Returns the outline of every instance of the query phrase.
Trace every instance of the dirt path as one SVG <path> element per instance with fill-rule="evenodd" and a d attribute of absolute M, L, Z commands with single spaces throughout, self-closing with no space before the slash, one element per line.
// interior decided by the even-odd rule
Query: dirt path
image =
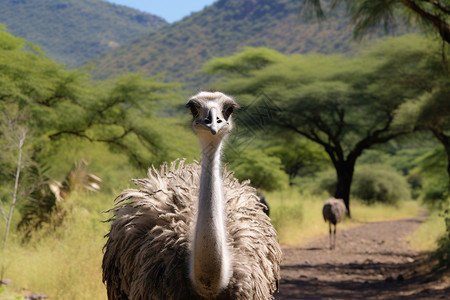
<path fill-rule="evenodd" d="M 438 276 L 436 272 L 429 272 L 425 255 L 412 250 L 405 240 L 424 220 L 424 216 L 413 218 L 367 224 L 343 231 L 338 230 L 336 246 L 336 250 L 328 250 L 328 236 L 298 247 L 283 248 L 283 263 L 281 268 L 282 278 L 280 285 L 280 292 L 274 296 L 277 300 L 294 299 L 450 299 L 450 278 Z M 325 232 L 328 227 L 324 225 Z"/>

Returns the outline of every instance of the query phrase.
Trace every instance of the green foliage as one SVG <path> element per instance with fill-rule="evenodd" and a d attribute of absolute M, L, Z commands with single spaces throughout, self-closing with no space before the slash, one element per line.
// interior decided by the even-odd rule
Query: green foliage
<path fill-rule="evenodd" d="M 446 233 L 438 240 L 438 246 L 436 250 L 433 254 L 433 256 L 439 260 L 440 265 L 445 266 L 450 269 L 450 208 L 446 208 L 443 212 L 442 216 L 444 219 L 446 229 Z"/>
<path fill-rule="evenodd" d="M 101 188 L 101 180 L 98 176 L 88 173 L 88 163 L 82 160 L 75 163 L 67 174 L 62 182 L 51 179 L 48 174 L 49 167 L 41 169 L 37 166 L 30 167 L 28 171 L 29 176 L 28 179 L 29 183 L 25 186 L 31 186 L 30 190 L 26 191 L 26 195 L 22 196 L 28 201 L 24 201 L 20 208 L 22 217 L 17 227 L 24 235 L 24 239 L 28 241 L 35 233 L 40 231 L 42 236 L 42 227 L 47 226 L 47 233 L 55 231 L 63 222 L 68 213 L 68 207 L 65 202 L 70 195 L 76 193 L 82 194 L 87 191 L 91 191 L 98 192 Z"/>
<path fill-rule="evenodd" d="M 34 232 L 42 228 L 43 224 L 51 225 L 51 230 L 60 225 L 66 213 L 58 204 L 58 198 L 51 186 L 54 184 L 47 174 L 48 169 L 41 169 L 37 166 L 32 166 L 27 169 L 28 181 L 27 183 L 23 182 L 23 185 L 27 188 L 22 199 L 25 199 L 29 201 L 23 201 L 19 208 L 21 213 L 22 218 L 18 224 L 18 229 L 24 232 L 25 239 L 29 239 Z M 21 187 L 24 191 L 25 187 Z"/>
<path fill-rule="evenodd" d="M 23 218 L 19 225 L 26 233 L 27 238 L 44 224 L 52 223 L 54 227 L 59 226 L 67 213 L 58 206 L 59 195 L 55 191 L 56 187 L 54 178 L 62 178 L 77 158 L 71 157 L 66 162 L 60 163 L 55 159 L 61 149 L 79 148 L 84 140 L 96 145 L 102 143 L 109 146 L 111 152 L 125 153 L 134 166 L 145 170 L 153 163 L 157 165 L 167 158 L 165 147 L 155 125 L 154 113 L 168 96 L 167 89 L 173 85 L 157 82 L 155 78 L 148 78 L 135 74 L 126 74 L 113 80 L 93 83 L 85 72 L 65 70 L 62 65 L 57 64 L 45 57 L 37 47 L 23 40 L 0 30 L 0 40 L 5 41 L 0 46 L 0 116 L 0 147 L 2 151 L 0 158 L 0 177 L 2 181 L 0 188 L 0 198 L 3 204 L 11 202 L 10 196 L 14 186 L 17 150 L 16 141 L 16 128 L 22 128 L 27 134 L 24 152 L 25 162 L 19 181 L 20 200 L 28 200 L 22 204 L 21 211 Z M 58 174 L 54 177 L 49 173 Z"/>
<path fill-rule="evenodd" d="M 368 204 L 372 204 L 376 202 L 380 202 L 388 204 L 398 204 L 399 202 L 411 199 L 411 194 L 408 183 L 404 177 L 395 171 L 378 165 L 364 165 L 357 168 L 356 170 L 351 192 L 352 196 L 362 200 Z"/>
<path fill-rule="evenodd" d="M 440 147 L 431 150 L 416 159 L 417 167 L 416 172 L 422 176 L 423 185 L 422 194 L 422 201 L 427 204 L 433 207 L 441 207 L 446 204 L 447 199 L 449 196 L 449 178 L 445 171 L 446 162 L 445 151 Z"/>
<path fill-rule="evenodd" d="M 283 166 L 284 172 L 289 175 L 289 181 L 292 185 L 296 176 L 309 176 L 319 171 L 328 165 L 328 161 L 325 153 L 320 147 L 304 139 L 300 139 L 294 136 L 288 135 L 284 138 L 280 139 L 276 146 L 272 146 L 264 150 L 267 155 L 279 158 Z"/>
<path fill-rule="evenodd" d="M 280 61 L 284 56 L 277 51 L 266 48 L 257 48 L 245 47 L 243 52 L 238 53 L 236 56 L 232 57 L 216 58 L 204 64 L 203 72 L 210 73 L 236 73 L 242 76 L 248 76 L 251 71 L 257 70 L 263 68 L 272 63 Z"/>
<path fill-rule="evenodd" d="M 411 194 L 408 183 L 404 177 L 393 169 L 379 165 L 360 165 L 355 171 L 351 192 L 351 196 L 361 200 L 365 203 L 371 205 L 377 203 L 383 203 L 391 205 L 399 204 L 399 202 L 411 199 Z M 329 195 L 335 195 L 336 182 L 335 173 L 331 170 L 322 172 L 316 180 L 312 191 L 320 195 L 325 192 Z"/>
<path fill-rule="evenodd" d="M 227 65 L 217 63 L 215 71 L 219 72 L 220 66 L 224 66 L 223 71 L 231 74 L 219 82 L 222 89 L 229 93 L 242 96 L 242 99 L 252 99 L 263 93 L 272 109 L 265 122 L 265 127 L 276 128 L 300 135 L 323 147 L 335 168 L 338 179 L 335 196 L 340 197 L 348 204 L 349 200 L 351 181 L 356 161 L 364 151 L 376 145 L 383 144 L 400 136 L 410 132 L 410 128 L 393 123 L 397 111 L 401 105 L 432 90 L 436 83 L 442 80 L 442 61 L 436 44 L 422 37 L 410 35 L 386 40 L 376 44 L 357 57 L 351 58 L 338 55 L 294 55 L 281 57 L 262 68 L 250 70 L 245 74 L 229 73 L 233 64 L 241 64 L 241 57 L 251 57 L 250 49 L 246 49 L 247 55 L 238 54 L 228 59 Z M 263 114 L 262 109 L 250 102 L 246 111 L 247 123 L 259 126 L 254 121 L 256 116 Z"/>
<path fill-rule="evenodd" d="M 247 149 L 241 152 L 240 150 L 232 149 L 230 150 L 224 160 L 230 162 L 229 169 L 234 171 L 236 177 L 240 180 L 245 180 L 250 179 L 251 185 L 256 188 L 268 191 L 278 190 L 286 187 L 286 183 L 288 180 L 287 175 L 281 170 L 282 166 L 280 160 L 275 157 L 270 157 L 260 150 L 253 150 Z"/>
<path fill-rule="evenodd" d="M 155 78 L 148 78 L 135 74 L 126 74 L 114 80 L 92 84 L 85 72 L 64 70 L 62 66 L 53 62 L 34 50 L 27 51 L 27 42 L 0 31 L 1 39 L 9 40 L 7 49 L 0 49 L 0 65 L 4 71 L 0 76 L 0 99 L 5 100 L 0 103 L 1 111 L 8 112 L 11 106 L 18 105 L 21 110 L 26 107 L 30 115 L 26 125 L 35 137 L 34 152 L 34 160 L 40 160 L 39 154 L 52 145 L 47 142 L 66 138 L 70 136 L 95 142 L 96 141 L 108 144 L 115 151 L 124 151 L 136 166 L 147 168 L 151 161 L 158 163 L 164 159 L 164 149 L 160 137 L 151 124 L 153 113 L 158 107 L 157 103 L 167 98 L 161 92 L 167 90 L 171 85 L 157 82 Z"/>
<path fill-rule="evenodd" d="M 275 102 L 281 112 L 273 121 L 284 128 L 298 132 L 321 144 L 335 144 L 340 141 L 345 156 L 353 149 L 355 141 L 368 137 L 375 141 L 374 134 L 378 135 L 377 140 L 389 136 L 390 125 L 394 111 L 399 105 L 432 87 L 430 81 L 436 78 L 424 72 L 428 66 L 430 46 L 427 41 L 419 37 L 409 36 L 396 39 L 391 39 L 377 45 L 364 53 L 362 57 L 351 59 L 336 55 L 310 55 L 306 56 L 296 55 L 288 56 L 261 69 L 252 71 L 250 76 L 237 76 L 233 74 L 226 80 L 220 81 L 222 89 L 232 94 L 256 94 L 262 91 Z M 240 58 L 243 54 L 234 56 L 236 65 L 240 64 Z M 414 87 L 410 87 L 410 81 L 418 83 Z M 311 126 L 311 124 L 322 124 L 323 126 Z M 391 128 L 398 132 L 399 128 Z M 231 67 L 227 66 L 224 72 Z M 377 131 L 382 130 L 383 135 Z M 363 114 L 365 118 L 359 118 Z"/>
<path fill-rule="evenodd" d="M 309 191 L 317 195 L 323 195 L 324 197 L 328 197 L 334 195 L 336 191 L 336 172 L 332 169 L 328 169 L 317 174 L 317 175 L 314 179 L 312 184 L 309 185 Z"/>
<path fill-rule="evenodd" d="M 98 0 L 20 1 L 6 0 L 0 2 L 0 21 L 5 24 L 9 32 L 40 45 L 49 56 L 58 61 L 73 65 L 81 63 L 96 56 L 105 51 L 113 49 L 133 39 L 146 34 L 151 30 L 155 30 L 167 24 L 163 19 L 140 11 Z"/>

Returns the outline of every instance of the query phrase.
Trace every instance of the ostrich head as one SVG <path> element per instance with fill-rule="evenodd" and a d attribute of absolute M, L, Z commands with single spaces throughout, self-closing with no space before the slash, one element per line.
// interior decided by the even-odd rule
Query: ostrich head
<path fill-rule="evenodd" d="M 232 114 L 235 109 L 240 107 L 231 97 L 219 92 L 200 92 L 189 99 L 187 106 L 190 110 L 193 116 L 192 127 L 193 131 L 197 134 L 201 141 L 210 142 L 217 140 L 220 141 L 232 130 Z"/>

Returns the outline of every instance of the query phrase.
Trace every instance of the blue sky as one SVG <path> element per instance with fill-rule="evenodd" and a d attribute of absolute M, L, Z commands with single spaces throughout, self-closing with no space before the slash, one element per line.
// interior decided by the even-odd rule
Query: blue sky
<path fill-rule="evenodd" d="M 205 6 L 208 6 L 216 0 L 150 0 L 106 0 L 106 1 L 117 4 L 126 6 L 146 12 L 159 16 L 163 18 L 170 23 L 181 20 L 184 17 L 189 15 L 193 12 L 201 11 Z"/>

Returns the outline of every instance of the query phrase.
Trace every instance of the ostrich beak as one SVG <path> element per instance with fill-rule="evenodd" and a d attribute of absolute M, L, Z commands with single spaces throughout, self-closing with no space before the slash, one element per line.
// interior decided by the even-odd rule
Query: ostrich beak
<path fill-rule="evenodd" d="M 208 128 L 213 135 L 214 135 L 218 132 L 219 128 L 217 120 L 217 113 L 215 108 L 211 108 L 207 116 L 203 121 L 202 119 L 202 124 Z"/>

